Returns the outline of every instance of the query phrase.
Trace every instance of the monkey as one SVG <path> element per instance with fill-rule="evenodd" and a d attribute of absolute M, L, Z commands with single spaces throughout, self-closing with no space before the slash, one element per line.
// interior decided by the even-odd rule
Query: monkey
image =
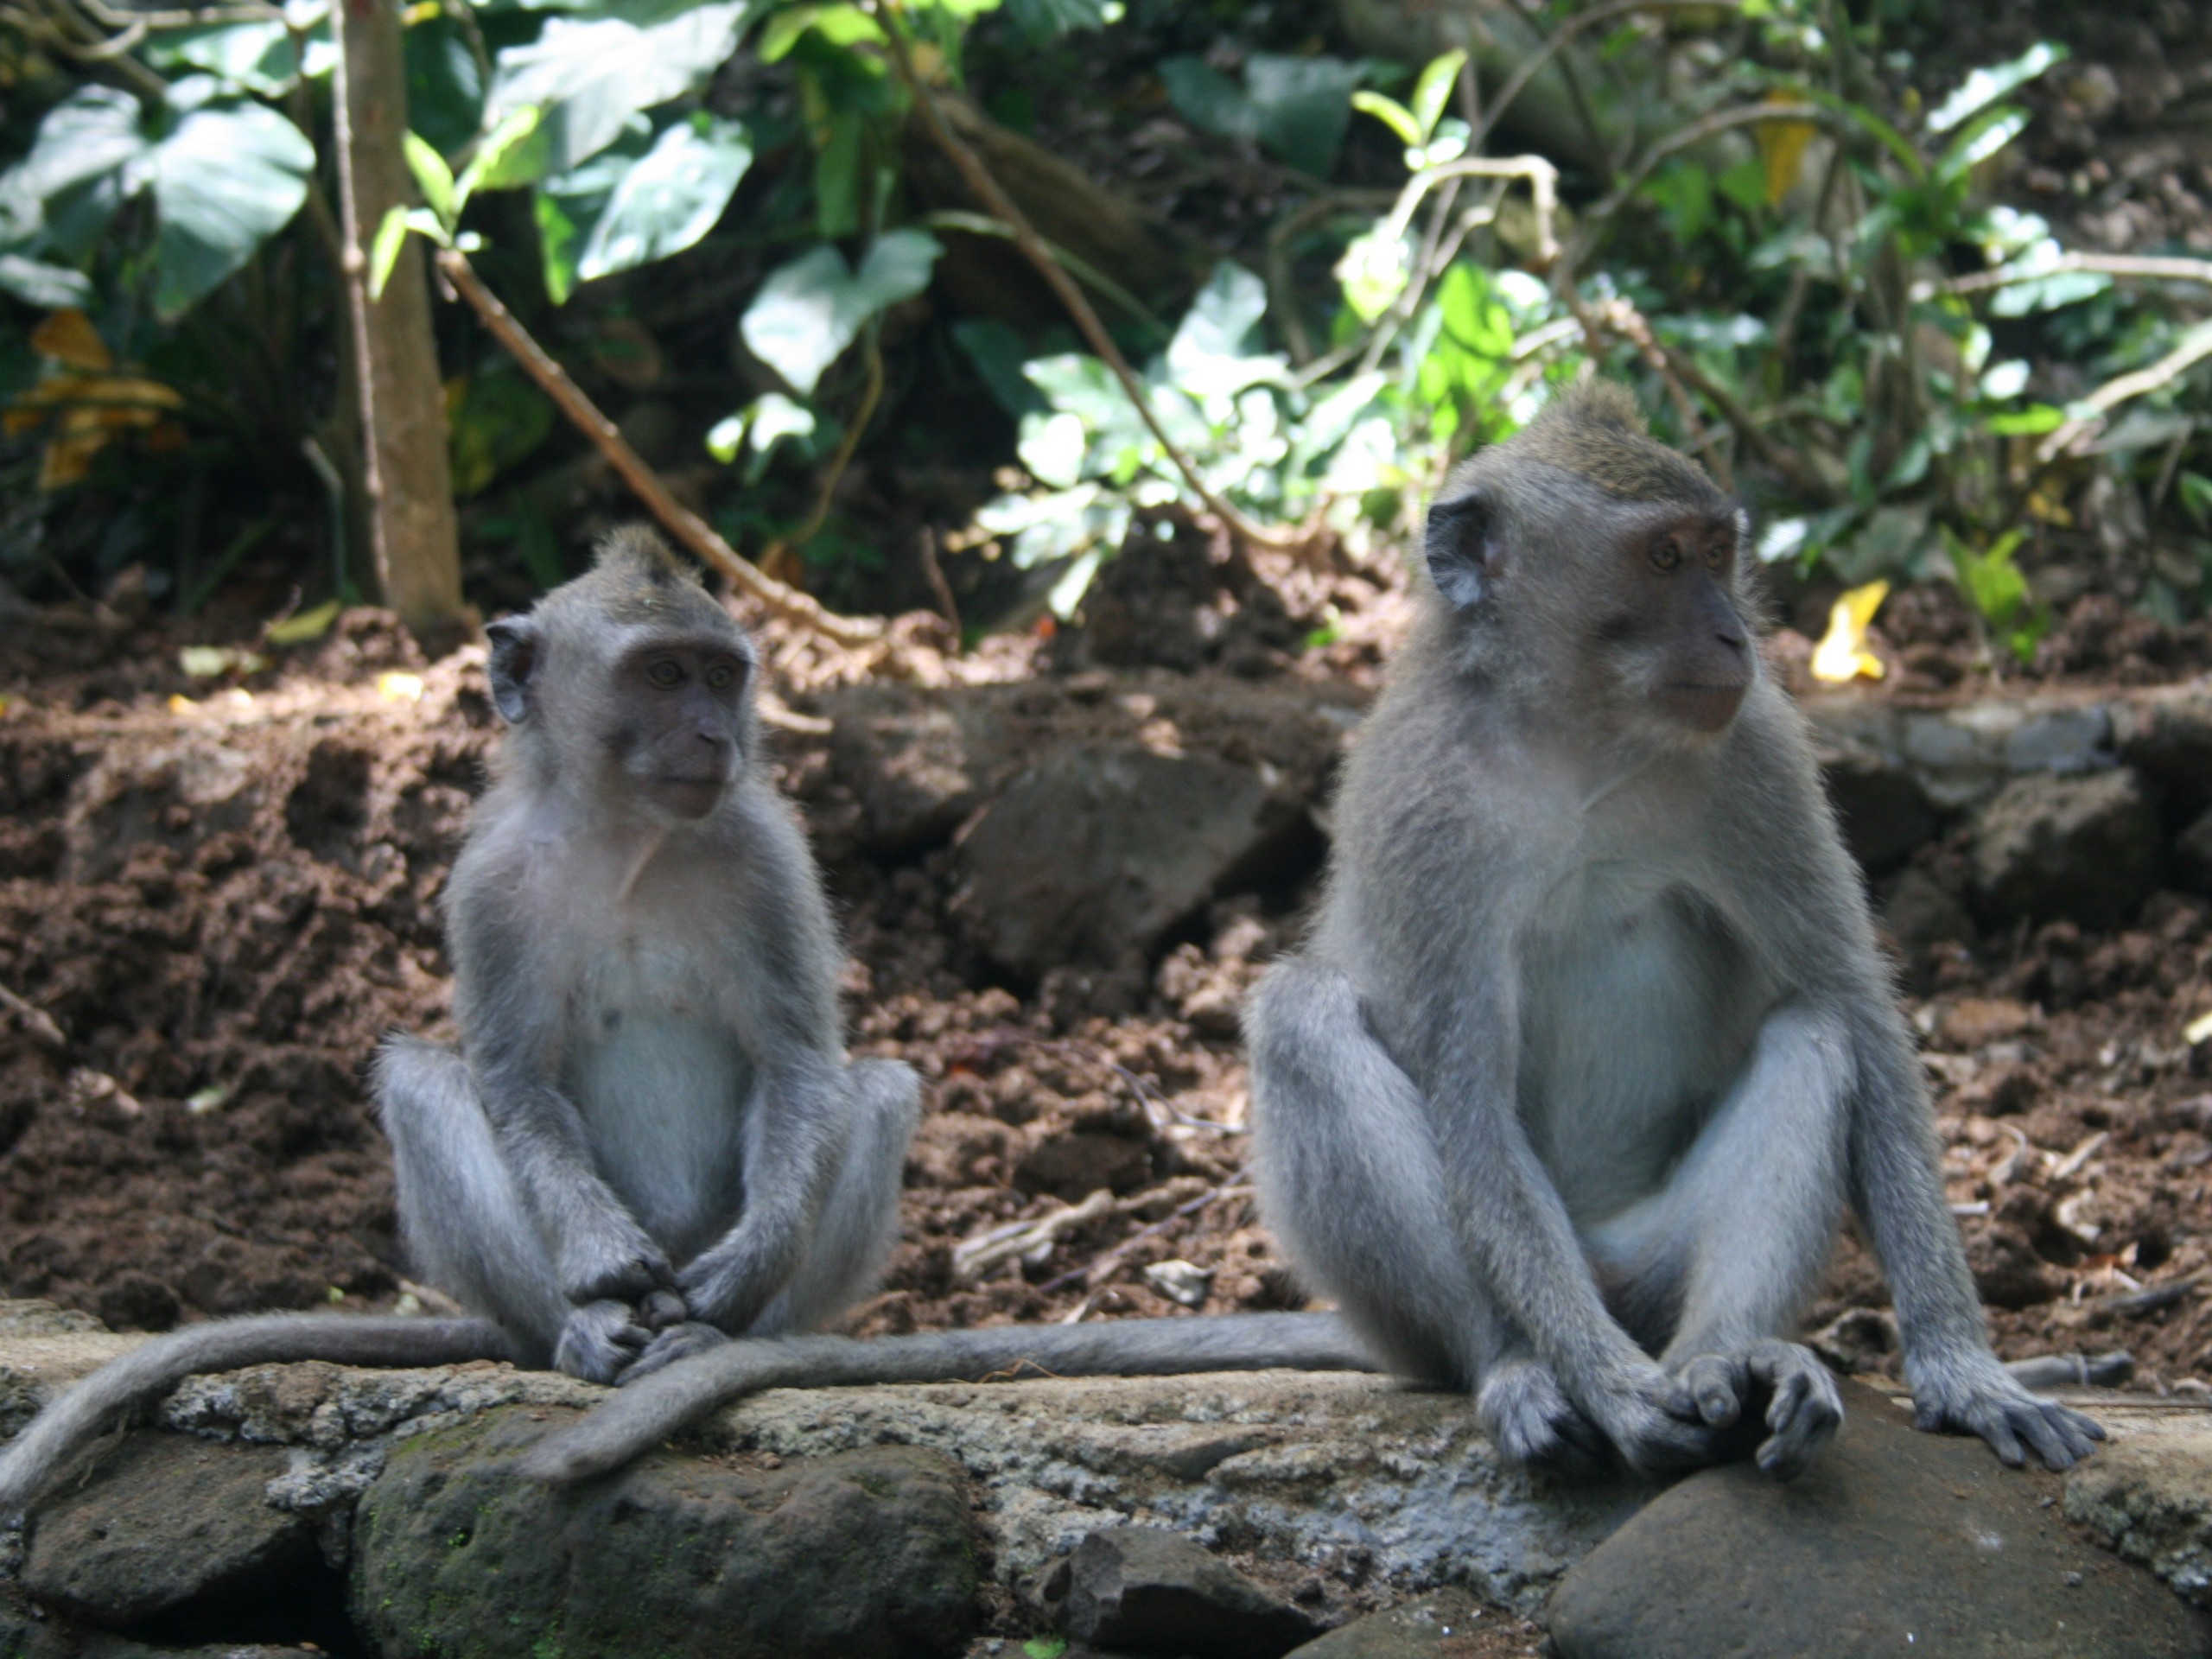
<path fill-rule="evenodd" d="M 76 1386 L 0 1456 L 0 1514 L 22 1509 L 64 1460 L 118 1414 L 194 1372 L 308 1357 L 401 1365 L 498 1357 L 603 1382 L 649 1374 L 728 1335 L 808 1332 L 840 1313 L 871 1288 L 894 1242 L 905 1153 L 921 1106 L 918 1077 L 901 1062 L 847 1059 L 836 984 L 840 951 L 819 876 L 797 821 L 761 769 L 751 707 L 757 655 L 745 632 L 652 532 L 631 529 L 607 538 L 592 570 L 487 629 L 490 698 L 507 728 L 489 788 L 476 805 L 442 899 L 461 1041 L 457 1052 L 399 1033 L 387 1038 L 372 1065 L 372 1095 L 393 1154 L 400 1237 L 418 1273 L 475 1317 L 434 1321 L 296 1314 L 211 1323 L 161 1338 Z"/>
<path fill-rule="evenodd" d="M 1744 1414 L 1765 1399 L 1758 1465 L 1783 1479 L 1801 1472 L 1841 1419 L 1840 1396 L 1825 1368 L 1789 1337 L 1826 1265 L 1846 1205 L 1857 1215 L 1891 1284 L 1918 1427 L 1979 1433 L 2006 1465 L 2071 1465 L 2103 1434 L 2092 1419 L 2029 1394 L 1996 1359 L 1940 1178 L 1926 1084 L 1798 712 L 1761 668 L 1747 513 L 1694 462 L 1653 439 L 1625 391 L 1599 382 L 1557 397 L 1521 435 L 1459 465 L 1427 512 L 1417 622 L 1344 767 L 1323 899 L 1303 948 L 1270 966 L 1246 1010 L 1260 1206 L 1292 1262 L 1396 1371 L 1469 1391 L 1488 1434 L 1516 1462 L 1574 1466 L 1611 1453 L 1652 1473 L 1707 1462 L 1762 1428 Z"/>
<path fill-rule="evenodd" d="M 524 1473 L 571 1481 L 619 1465 L 705 1411 L 759 1387 L 976 1378 L 1020 1359 L 1060 1375 L 1238 1368 L 1379 1369 L 1472 1394 L 1476 1418 L 1508 1461 L 1580 1474 L 1615 1462 L 1660 1475 L 1749 1452 L 1777 1479 L 1800 1475 L 1841 1421 L 1840 1392 L 1813 1352 L 1789 1338 L 1852 1205 L 1891 1278 L 1920 1428 L 1978 1433 L 2005 1463 L 2069 1466 L 2103 1436 L 2092 1419 L 2031 1395 L 1995 1357 L 1940 1181 L 1925 1088 L 1798 714 L 1759 666 L 1747 513 L 1692 461 L 1651 439 L 1629 394 L 1601 382 L 1564 393 L 1519 436 L 1461 465 L 1432 505 L 1416 574 L 1419 620 L 1346 764 L 1322 905 L 1302 949 L 1270 967 L 1246 1011 L 1260 1207 L 1303 1277 L 1336 1301 L 1339 1313 L 1134 1321 L 1081 1332 L 964 1331 L 876 1341 L 734 1342 L 637 1382 L 530 1453 Z"/>

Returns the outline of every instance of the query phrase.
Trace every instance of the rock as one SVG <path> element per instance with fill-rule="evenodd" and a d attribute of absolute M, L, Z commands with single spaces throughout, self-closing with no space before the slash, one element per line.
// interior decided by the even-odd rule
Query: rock
<path fill-rule="evenodd" d="M 189 1610 L 203 1620 L 219 1621 L 225 1610 L 248 1609 L 284 1593 L 301 1576 L 323 1568 L 312 1519 L 278 1510 L 264 1499 L 268 1484 L 285 1474 L 290 1459 L 283 1449 L 225 1445 L 166 1433 L 139 1433 L 100 1462 L 95 1478 L 33 1510 L 21 1582 L 27 1593 L 76 1619 L 124 1630 Z"/>
<path fill-rule="evenodd" d="M 1320 1633 L 1312 1616 L 1274 1597 L 1187 1538 L 1154 1528 L 1122 1526 L 1091 1533 L 1045 1577 L 1039 1593 L 1043 1608 L 1055 1627 L 1077 1640 L 1100 1647 L 1142 1654 L 1190 1655 L 1194 1659 L 1274 1659 Z"/>
<path fill-rule="evenodd" d="M 2139 1659 L 2212 1653 L 2212 1627 L 2155 1583 L 2069 1531 L 2057 1510 L 2058 1477 L 2005 1470 L 1978 1440 L 1918 1434 L 1884 1395 L 1847 1381 L 1847 1420 L 1835 1441 L 1796 1484 L 1777 1485 L 1745 1463 L 1700 1471 L 1661 1496 L 1567 1574 L 1551 1599 L 1547 1623 L 1560 1659 L 1699 1659 L 1781 1653 L 1807 1656 L 1910 1653 L 2010 1659 Z"/>
<path fill-rule="evenodd" d="M 861 847 L 872 855 L 896 857 L 944 841 L 980 803 L 994 749 L 989 708 L 978 702 L 923 699 L 905 687 L 859 685 L 828 691 L 819 701 L 820 713 L 832 721 L 830 748 L 832 767 L 858 800 Z"/>
<path fill-rule="evenodd" d="M 1979 940 L 1979 931 L 1962 901 L 1925 869 L 1910 867 L 1899 874 L 1880 906 L 1879 920 L 1884 931 L 1908 955 L 1932 944 L 1952 942 L 1972 945 Z"/>
<path fill-rule="evenodd" d="M 1459 1659 L 1471 1650 L 1472 1640 L 1484 1618 L 1496 1626 L 1505 1616 L 1481 1606 L 1463 1590 L 1445 1590 L 1401 1606 L 1355 1621 L 1294 1649 L 1289 1659 Z"/>
<path fill-rule="evenodd" d="M 126 1351 L 143 1338 L 111 1333 L 90 1315 L 63 1311 L 45 1300 L 0 1300 L 0 1439 L 13 1438 L 37 1412 L 75 1380 Z"/>
<path fill-rule="evenodd" d="M 2113 714 L 2116 745 L 2121 759 L 2167 791 L 2173 804 L 2190 814 L 2212 806 L 2212 690 L 2201 681 L 2194 684 L 2149 689 L 2127 694 L 2114 705 Z"/>
<path fill-rule="evenodd" d="M 2131 921 L 2155 885 L 2159 832 L 2155 812 L 2136 773 L 2117 769 L 2078 777 L 2031 776 L 2011 784 L 1984 808 L 1974 832 L 1974 878 L 1977 903 L 1993 921 L 2068 919 L 2087 928 L 2111 928 Z"/>
<path fill-rule="evenodd" d="M 2149 1567 L 2182 1595 L 2202 1606 L 2212 1606 L 2212 1426 L 2197 1414 L 2111 1414 L 2107 1421 L 2115 1441 L 2068 1474 L 2065 1484 L 2064 1512 L 2121 1555 Z"/>
<path fill-rule="evenodd" d="M 1860 744 L 1822 754 L 1823 775 L 1849 850 L 1864 870 L 1877 875 L 1894 867 L 1936 835 L 1939 820 L 1921 781 L 1900 761 Z"/>
<path fill-rule="evenodd" d="M 1151 949 L 1169 929 L 1237 884 L 1267 879 L 1319 855 L 1318 834 L 1302 802 L 1273 788 L 1264 769 L 1205 753 L 1166 754 L 1135 744 L 1084 744 L 1053 753 L 1022 772 L 988 807 L 959 848 L 960 887 L 953 906 L 980 949 L 1010 972 L 1033 981 L 1055 964 L 1074 961 L 1114 965 Z"/>
<path fill-rule="evenodd" d="M 2212 894 L 2212 810 L 2209 810 L 2189 824 L 2176 839 L 2173 849 L 2176 874 L 2189 889 L 2201 893 Z"/>
<path fill-rule="evenodd" d="M 403 1443 L 361 1501 L 355 1526 L 354 1605 L 359 1620 L 385 1653 L 442 1652 L 491 1659 L 558 1652 L 575 1659 L 648 1654 L 676 1659 L 905 1659 L 959 1649 L 976 1618 L 977 1558 L 968 1498 L 958 1469 L 938 1454 L 904 1447 L 870 1447 L 765 1469 L 742 1469 L 658 1452 L 623 1472 L 576 1489 L 556 1490 L 515 1478 L 507 1465 L 545 1429 L 536 1413 L 507 1410 Z"/>

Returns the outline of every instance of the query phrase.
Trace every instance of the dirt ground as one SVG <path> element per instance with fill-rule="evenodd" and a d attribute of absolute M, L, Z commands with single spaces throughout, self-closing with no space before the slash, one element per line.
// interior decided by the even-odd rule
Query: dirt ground
<path fill-rule="evenodd" d="M 394 1305 L 410 1292 L 392 1230 L 390 1161 L 360 1085 L 376 1039 L 391 1027 L 452 1035 L 435 900 L 495 731 L 475 650 L 429 664 L 377 613 L 349 613 L 329 637 L 256 671 L 193 680 L 178 665 L 179 635 L 110 610 L 52 611 L 0 648 L 0 1292 L 49 1297 L 130 1330 L 256 1308 Z M 849 859 L 830 869 L 853 958 L 847 982 L 855 1050 L 908 1059 L 928 1078 L 931 1103 L 907 1165 L 902 1243 L 883 1291 L 851 1320 L 857 1332 L 1303 1305 L 1244 1179 L 1248 1076 L 1235 1036 L 1237 999 L 1291 938 L 1312 884 L 1224 901 L 1156 965 L 1138 1011 L 1109 1020 L 1096 1010 L 1130 994 L 1062 970 L 1024 996 L 988 980 L 949 915 L 950 854 L 942 849 L 894 866 Z M 2140 1387 L 2202 1389 L 2211 1378 L 2212 1046 L 2186 1046 L 2181 1028 L 2212 1005 L 2212 906 L 2162 893 L 2129 931 L 2088 938 L 2063 925 L 1919 963 L 1932 995 L 1908 1009 L 1926 1039 L 1952 1193 L 2004 1354 L 2133 1351 Z M 826 739 L 804 712 L 811 690 L 858 677 L 933 683 L 1038 675 L 1052 645 L 1006 640 L 978 659 L 940 657 L 920 620 L 860 659 L 771 632 L 772 729 L 787 786 L 818 811 Z M 2057 632 L 2038 678 L 2184 678 L 2207 660 L 2202 631 L 2161 632 L 2083 601 Z M 1373 573 L 1288 598 L 1293 614 L 1333 602 L 1345 625 L 1336 645 L 1276 667 L 1366 683 L 1404 612 L 1396 581 Z M 1840 1362 L 1894 1369 L 1883 1289 L 1866 1254 L 1847 1239 L 1809 1326 Z M 1893 652 L 1943 644 L 1940 598 L 1899 607 Z M 1954 643 L 1949 671 L 1916 693 L 1908 669 L 1875 696 L 1957 695 L 1982 671 Z"/>

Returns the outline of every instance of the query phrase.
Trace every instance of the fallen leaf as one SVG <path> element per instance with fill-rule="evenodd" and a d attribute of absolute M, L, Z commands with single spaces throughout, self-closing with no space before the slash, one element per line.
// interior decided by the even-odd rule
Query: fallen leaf
<path fill-rule="evenodd" d="M 29 340 L 34 351 L 75 368 L 100 372 L 113 367 L 113 358 L 92 322 L 82 310 L 66 308 L 51 313 L 33 330 Z"/>
<path fill-rule="evenodd" d="M 1887 580 L 1878 580 L 1844 593 L 1834 604 L 1827 632 L 1815 649 L 1809 669 L 1815 678 L 1829 683 L 1845 683 L 1859 677 L 1878 680 L 1885 676 L 1885 665 L 1865 647 L 1866 632 L 1891 588 Z"/>
<path fill-rule="evenodd" d="M 271 645 L 288 646 L 307 643 L 321 638 L 328 632 L 339 614 L 340 607 L 338 600 L 333 599 L 311 609 L 270 624 L 264 631 L 264 638 Z"/>
<path fill-rule="evenodd" d="M 379 695 L 390 702 L 419 702 L 423 694 L 425 683 L 420 676 L 407 672 L 394 671 L 379 675 L 376 683 Z"/>
<path fill-rule="evenodd" d="M 2212 1039 L 2212 1010 L 2209 1010 L 2188 1024 L 2183 1032 L 2184 1040 L 2192 1046 Z"/>

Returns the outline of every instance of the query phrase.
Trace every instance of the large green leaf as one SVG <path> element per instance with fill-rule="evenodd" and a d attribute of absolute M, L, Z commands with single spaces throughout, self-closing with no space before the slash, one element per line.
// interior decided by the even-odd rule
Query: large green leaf
<path fill-rule="evenodd" d="M 810 394 L 823 372 L 872 317 L 925 289 L 942 246 L 926 232 L 909 229 L 887 232 L 873 245 L 857 272 L 852 271 L 836 246 L 823 244 L 771 274 L 740 322 L 746 345 L 803 397 Z"/>
<path fill-rule="evenodd" d="M 172 72 L 190 68 L 207 71 L 225 81 L 269 98 L 281 97 L 296 84 L 301 68 L 290 30 L 283 20 L 274 19 L 189 27 L 151 35 L 142 49 L 148 61 L 157 68 Z M 307 37 L 307 73 L 311 79 L 321 76 L 334 66 L 335 55 L 326 7 L 321 9 Z"/>
<path fill-rule="evenodd" d="M 490 124 L 524 106 L 539 106 L 546 112 L 538 134 L 540 169 L 545 175 L 566 172 L 613 142 L 637 113 L 696 90 L 734 53 L 753 9 L 753 0 L 721 0 L 689 8 L 661 21 L 641 23 L 618 17 L 551 18 L 537 41 L 500 53 L 485 114 Z"/>
<path fill-rule="evenodd" d="M 1257 141 L 1285 161 L 1316 176 L 1325 177 L 1332 168 L 1349 121 L 1351 96 L 1362 72 L 1358 66 L 1338 60 L 1255 54 L 1246 62 L 1242 87 L 1200 59 L 1185 55 L 1162 60 L 1157 70 L 1178 110 L 1197 126 L 1224 137 Z"/>
<path fill-rule="evenodd" d="M 664 130 L 650 152 L 624 175 L 592 231 L 577 263 L 577 277 L 586 281 L 665 257 L 696 244 L 717 222 L 753 157 L 750 140 L 741 124 L 702 114 Z"/>
<path fill-rule="evenodd" d="M 303 202 L 315 157 L 311 144 L 292 123 L 264 105 L 247 104 L 228 108 L 199 108 L 186 116 L 149 157 L 158 225 L 153 304 L 160 319 L 172 321 L 245 263 L 260 245 L 287 225 Z"/>
<path fill-rule="evenodd" d="M 7 188 L 43 200 L 113 172 L 142 156 L 148 145 L 140 126 L 140 105 L 129 93 L 106 87 L 87 86 L 50 110 L 41 124 L 31 153 L 6 175 Z"/>

